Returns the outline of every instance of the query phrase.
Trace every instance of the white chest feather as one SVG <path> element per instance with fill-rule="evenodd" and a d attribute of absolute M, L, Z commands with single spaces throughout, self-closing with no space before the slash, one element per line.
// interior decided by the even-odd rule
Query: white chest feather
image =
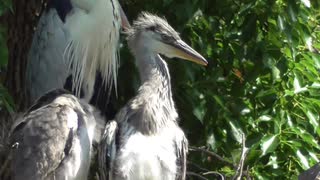
<path fill-rule="evenodd" d="M 117 159 L 115 160 L 116 164 L 114 164 L 115 169 L 114 179 L 139 180 L 171 180 L 175 179 L 177 168 L 176 162 L 177 158 L 176 155 L 176 151 L 174 143 L 175 135 L 173 129 L 167 128 L 162 131 L 162 133 L 152 136 L 147 136 L 142 134 L 138 132 L 130 135 L 125 144 L 123 148 L 118 152 Z"/>

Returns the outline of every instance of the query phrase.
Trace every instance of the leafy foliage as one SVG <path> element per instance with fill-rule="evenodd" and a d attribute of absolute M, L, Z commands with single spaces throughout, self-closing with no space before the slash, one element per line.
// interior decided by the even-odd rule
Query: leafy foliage
<path fill-rule="evenodd" d="M 241 134 L 246 136 L 246 146 L 250 149 L 244 166 L 249 169 L 249 175 L 258 179 L 268 179 L 275 177 L 282 179 L 296 179 L 301 172 L 319 161 L 319 116 L 320 100 L 319 51 L 320 46 L 319 37 L 319 1 L 267 0 L 247 1 L 237 0 L 214 1 L 196 0 L 187 0 L 183 1 L 163 0 L 154 3 L 140 2 L 145 5 L 136 4 L 136 12 L 129 12 L 129 17 L 135 17 L 143 6 L 149 11 L 164 15 L 175 28 L 182 33 L 183 39 L 189 42 L 209 60 L 209 66 L 205 68 L 187 62 L 177 61 L 168 61 L 173 79 L 174 96 L 181 119 L 181 124 L 188 136 L 191 145 L 196 146 L 206 145 L 210 150 L 220 155 L 233 164 L 238 164 L 241 153 Z M 229 176 L 233 176 L 235 169 L 231 166 L 205 154 L 190 152 L 189 161 L 211 170 L 220 172 Z M 122 69 L 131 69 L 133 64 L 127 65 L 126 55 L 122 55 Z M 135 11 L 135 6 L 129 2 L 124 2 L 131 11 Z M 128 82 L 124 76 L 120 73 L 119 82 Z M 127 96 L 120 85 L 120 97 Z"/>
<path fill-rule="evenodd" d="M 209 63 L 208 67 L 203 67 L 176 59 L 169 61 L 175 100 L 179 112 L 182 125 L 192 146 L 206 146 L 208 150 L 218 154 L 225 159 L 225 162 L 207 154 L 191 151 L 189 155 L 189 171 L 202 172 L 194 164 L 210 170 L 219 172 L 229 177 L 235 174 L 235 167 L 240 160 L 242 147 L 241 142 L 243 133 L 246 138 L 246 146 L 249 150 L 244 166 L 247 174 L 256 179 L 271 179 L 275 176 L 279 179 L 296 179 L 301 172 L 319 161 L 320 151 L 319 142 L 320 130 L 319 126 L 320 90 L 320 58 L 319 54 L 320 44 L 320 14 L 319 1 L 302 0 L 300 1 L 290 0 L 161 0 L 155 1 L 143 0 L 120 0 L 130 20 L 134 19 L 140 11 L 144 10 L 165 16 L 173 27 L 181 33 L 182 38 L 208 59 Z M 118 99 L 111 99 L 116 110 L 121 107 L 134 95 L 139 85 L 139 79 L 134 66 L 134 61 L 124 43 L 121 53 L 121 65 L 119 70 L 118 87 Z M 7 51 L 5 45 L 5 34 L 1 33 L 0 38 L 0 73 L 6 68 Z M 0 107 L 6 106 L 10 110 L 11 102 L 9 97 L 0 83 Z M 10 7 L 0 3 L 0 17 L 4 8 Z M 0 31 L 4 33 L 4 28 L 0 26 Z"/>

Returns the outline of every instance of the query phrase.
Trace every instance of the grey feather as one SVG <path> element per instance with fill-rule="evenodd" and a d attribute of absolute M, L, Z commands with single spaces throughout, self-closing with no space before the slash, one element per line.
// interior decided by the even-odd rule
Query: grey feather
<path fill-rule="evenodd" d="M 205 59 L 181 40 L 177 32 L 163 19 L 148 13 L 142 13 L 134 23 L 131 29 L 127 30 L 127 38 L 129 47 L 133 54 L 134 54 L 142 83 L 135 97 L 130 100 L 117 114 L 114 123 L 107 125 L 105 133 L 102 139 L 101 153 L 99 158 L 103 167 L 100 172 L 102 179 L 127 180 L 184 180 L 186 172 L 186 157 L 188 150 L 188 142 L 182 130 L 178 125 L 178 115 L 173 101 L 169 71 L 166 62 L 158 55 L 161 54 L 171 57 L 175 57 L 177 50 L 171 50 L 177 48 L 185 53 L 187 57 L 193 60 L 206 63 Z"/>
<path fill-rule="evenodd" d="M 42 98 L 48 102 L 37 102 L 43 105 L 30 111 L 25 114 L 22 121 L 14 128 L 11 134 L 12 152 L 12 175 L 14 180 L 67 179 L 73 179 L 86 180 L 90 164 L 91 149 L 93 128 L 95 127 L 94 109 L 85 103 L 82 102 L 72 95 L 68 94 L 63 94 L 53 98 Z"/>
<path fill-rule="evenodd" d="M 117 131 L 118 131 L 117 122 L 113 120 L 107 123 L 103 132 L 102 140 L 99 146 L 98 153 L 99 175 L 99 179 L 102 180 L 110 179 L 111 178 L 111 174 L 109 173 L 109 169 L 111 169 L 111 165 L 112 157 L 115 157 L 116 147 L 115 143 Z"/>
<path fill-rule="evenodd" d="M 188 141 L 184 136 L 183 139 L 177 140 L 176 141 L 176 153 L 178 158 L 177 163 L 179 168 L 177 176 L 177 180 L 185 180 L 186 174 L 187 160 L 186 162 L 188 150 Z"/>
<path fill-rule="evenodd" d="M 67 30 L 64 28 L 63 23 L 55 9 L 50 9 L 44 12 L 40 19 L 36 30 L 34 35 L 33 40 L 28 57 L 28 62 L 26 72 L 26 85 L 29 96 L 32 104 L 41 96 L 50 90 L 63 87 L 68 75 L 68 68 L 66 63 L 64 62 L 63 57 L 64 52 L 70 37 Z"/>
<path fill-rule="evenodd" d="M 117 0 L 99 0 L 93 1 L 71 0 L 54 0 L 49 2 L 48 9 L 42 14 L 34 35 L 28 58 L 26 82 L 27 92 L 32 103 L 42 95 L 52 89 L 63 88 L 68 77 L 72 76 L 68 80 L 68 87 L 74 92 L 77 97 L 83 97 L 88 103 L 93 96 L 95 89 L 95 83 L 97 72 L 101 75 L 103 83 L 105 87 L 97 87 L 109 92 L 114 83 L 116 87 L 116 78 L 118 63 L 118 45 L 121 23 L 121 19 L 124 14 L 120 12 L 121 8 Z"/>

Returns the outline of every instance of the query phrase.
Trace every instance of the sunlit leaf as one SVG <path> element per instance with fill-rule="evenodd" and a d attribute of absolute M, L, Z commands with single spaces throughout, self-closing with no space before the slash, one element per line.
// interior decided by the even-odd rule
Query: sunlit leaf
<path fill-rule="evenodd" d="M 242 137 L 244 133 L 243 132 L 239 126 L 234 123 L 230 121 L 229 124 L 230 124 L 233 136 L 237 141 L 237 142 L 241 143 L 242 141 Z"/>
<path fill-rule="evenodd" d="M 271 165 L 273 168 L 274 169 L 278 169 L 279 167 L 278 163 L 277 156 L 273 155 L 269 157 L 271 158 L 270 159 L 267 165 Z"/>
<path fill-rule="evenodd" d="M 274 151 L 277 147 L 279 143 L 279 140 L 277 135 L 268 135 L 264 137 L 261 141 L 262 141 L 261 148 L 262 152 L 262 156 L 265 155 L 270 152 Z"/>
<path fill-rule="evenodd" d="M 304 169 L 306 169 L 310 168 L 309 164 L 306 157 L 304 157 L 306 156 L 302 154 L 300 150 L 296 150 L 298 151 L 296 153 L 298 157 L 301 164 L 303 165 Z"/>

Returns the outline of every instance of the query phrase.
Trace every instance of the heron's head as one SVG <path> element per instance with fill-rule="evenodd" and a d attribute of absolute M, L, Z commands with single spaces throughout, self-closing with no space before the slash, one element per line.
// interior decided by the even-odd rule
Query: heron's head
<path fill-rule="evenodd" d="M 135 51 L 137 47 L 146 51 L 150 51 L 156 54 L 160 54 L 166 56 L 170 58 L 175 57 L 187 60 L 203 65 L 207 65 L 206 59 L 184 42 L 180 38 L 178 33 L 168 24 L 166 20 L 154 15 L 144 12 L 139 15 L 138 19 L 134 22 L 132 27 L 127 30 L 128 34 L 128 43 L 131 49 Z"/>

